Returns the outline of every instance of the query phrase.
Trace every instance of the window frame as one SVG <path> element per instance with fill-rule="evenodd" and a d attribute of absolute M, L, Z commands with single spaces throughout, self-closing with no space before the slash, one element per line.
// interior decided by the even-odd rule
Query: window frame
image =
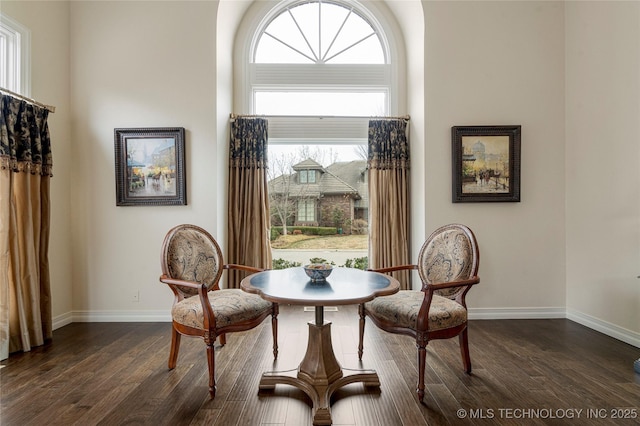
<path fill-rule="evenodd" d="M 0 63 L 2 78 L 0 78 L 0 85 L 4 88 L 27 97 L 31 95 L 30 90 L 31 71 L 30 68 L 30 45 L 31 33 L 29 29 L 12 18 L 5 14 L 0 12 Z"/>
<path fill-rule="evenodd" d="M 233 59 L 237 69 L 241 70 L 241 78 L 235 80 L 235 109 L 236 113 L 256 114 L 255 97 L 256 90 L 282 90 L 286 87 L 293 90 L 335 90 L 349 92 L 356 90 L 386 91 L 386 110 L 379 115 L 401 115 L 398 107 L 406 97 L 406 86 L 397 76 L 404 72 L 404 48 L 398 44 L 402 38 L 400 29 L 386 5 L 373 2 L 364 5 L 356 1 L 334 0 L 329 2 L 357 9 L 357 14 L 367 20 L 379 36 L 386 60 L 386 64 L 326 64 L 319 73 L 317 64 L 275 64 L 253 63 L 254 53 L 261 34 L 275 16 L 295 4 L 307 2 L 303 0 L 286 0 L 281 2 L 254 2 L 254 6 L 243 23 L 244 27 L 236 44 L 236 54 Z M 363 117 L 325 116 L 281 116 L 265 115 L 269 120 L 269 142 L 276 144 L 298 143 L 319 144 L 366 144 L 366 130 L 370 116 Z"/>
<path fill-rule="evenodd" d="M 304 198 L 297 199 L 296 220 L 299 223 L 313 223 L 317 221 L 316 206 L 316 202 L 314 199 Z M 301 209 L 304 209 L 304 219 L 301 219 L 300 215 Z M 311 221 L 308 218 L 310 212 L 312 216 Z"/>
<path fill-rule="evenodd" d="M 301 184 L 313 184 L 317 183 L 316 177 L 316 170 L 312 169 L 304 169 L 298 171 L 298 183 Z"/>

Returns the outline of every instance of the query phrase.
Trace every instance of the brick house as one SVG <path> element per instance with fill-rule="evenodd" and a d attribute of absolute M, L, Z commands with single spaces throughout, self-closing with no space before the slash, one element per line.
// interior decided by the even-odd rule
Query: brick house
<path fill-rule="evenodd" d="M 350 233 L 350 225 L 353 220 L 359 219 L 368 220 L 368 195 L 366 165 L 366 161 L 360 160 L 345 162 L 336 162 L 325 168 L 314 160 L 307 159 L 292 166 L 294 172 L 289 175 L 281 175 L 269 181 L 268 185 L 273 210 L 286 203 L 288 211 L 288 225 L 299 226 L 321 226 L 342 228 L 345 233 Z M 276 214 L 271 216 L 273 225 L 279 225 L 281 221 Z"/>

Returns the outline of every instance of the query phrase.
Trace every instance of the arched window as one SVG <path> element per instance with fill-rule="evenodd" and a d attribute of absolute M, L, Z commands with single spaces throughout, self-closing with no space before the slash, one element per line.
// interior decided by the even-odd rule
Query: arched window
<path fill-rule="evenodd" d="M 259 63 L 371 64 L 382 64 L 386 62 L 380 34 L 365 17 L 361 16 L 352 6 L 319 1 L 315 3 L 304 3 L 287 6 L 273 19 L 268 22 L 259 39 L 255 54 L 254 62 Z"/>
<path fill-rule="evenodd" d="M 309 143 L 365 143 L 368 117 L 394 114 L 391 105 L 395 105 L 392 78 L 393 53 L 382 26 L 371 12 L 355 1 L 298 0 L 282 2 L 265 15 L 255 31 L 248 53 L 248 84 L 246 98 L 250 113 L 269 116 L 269 143 L 284 143 L 293 140 Z"/>
<path fill-rule="evenodd" d="M 310 226 L 335 227 L 340 232 L 362 232 L 368 221 L 368 183 L 366 177 L 366 149 L 369 120 L 374 117 L 406 114 L 405 79 L 399 78 L 405 71 L 402 36 L 393 14 L 384 1 L 362 3 L 352 0 L 285 0 L 278 2 L 255 1 L 245 14 L 236 36 L 234 113 L 264 116 L 268 119 L 269 196 L 273 226 Z"/>

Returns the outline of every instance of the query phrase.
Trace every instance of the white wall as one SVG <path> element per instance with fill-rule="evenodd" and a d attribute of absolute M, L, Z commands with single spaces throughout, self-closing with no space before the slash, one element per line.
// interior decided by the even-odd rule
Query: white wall
<path fill-rule="evenodd" d="M 55 328 L 58 323 L 70 322 L 72 309 L 72 263 L 71 251 L 73 230 L 70 218 L 71 171 L 73 167 L 72 154 L 69 65 L 70 54 L 69 35 L 69 2 L 32 1 L 3 1 L 0 6 L 2 13 L 8 15 L 30 29 L 31 49 L 31 97 L 45 104 L 56 106 L 55 113 L 49 115 L 48 121 L 53 151 L 53 177 L 51 181 L 51 228 L 49 256 L 52 299 L 52 310 Z"/>
<path fill-rule="evenodd" d="M 474 316 L 538 317 L 563 315 L 565 303 L 564 143 L 564 5 L 560 2 L 432 2 L 423 2 L 426 30 L 425 51 L 426 151 L 423 166 L 426 171 L 426 229 L 431 230 L 447 222 L 464 222 L 474 230 L 479 241 L 481 254 L 480 269 L 481 283 L 470 292 L 468 300 Z M 451 127 L 456 125 L 522 125 L 521 203 L 451 203 Z"/>
<path fill-rule="evenodd" d="M 567 308 L 570 318 L 630 342 L 640 343 L 640 206 L 640 2 L 567 2 L 566 36 L 567 126 L 566 130 L 567 232 Z"/>
<path fill-rule="evenodd" d="M 391 3 L 407 40 L 409 56 L 424 44 L 424 69 L 415 64 L 420 52 L 410 58 L 407 76 L 410 94 L 407 100 L 417 147 L 412 163 L 417 207 L 414 235 L 418 241 L 438 225 L 454 221 L 469 224 L 480 239 L 482 283 L 468 295 L 473 317 L 537 317 L 564 316 L 567 307 L 577 320 L 592 319 L 633 340 L 640 328 L 636 263 L 640 254 L 638 228 L 638 75 L 638 4 L 609 2 L 444 2 L 422 1 L 424 38 L 415 40 L 415 13 L 403 13 L 403 2 Z M 232 40 L 246 2 L 236 9 L 232 3 L 184 1 L 110 2 L 76 1 L 71 2 L 11 3 L 17 19 L 29 26 L 40 23 L 43 10 L 61 19 L 42 24 L 50 40 L 39 37 L 36 62 L 52 57 L 57 66 L 53 76 L 34 71 L 33 95 L 59 107 L 53 119 L 72 123 L 55 130 L 61 140 L 54 154 L 54 161 L 65 152 L 74 156 L 56 173 L 54 195 L 68 206 L 54 213 L 54 315 L 72 315 L 74 320 L 154 320 L 167 318 L 172 294 L 158 282 L 160 245 L 165 232 L 176 223 L 195 222 L 223 238 L 226 192 L 227 115 L 232 108 Z M 113 129 L 117 127 L 154 127 L 179 126 L 187 128 L 187 207 L 115 207 Z M 518 203 L 451 203 L 451 125 L 516 124 L 522 125 L 522 201 Z M 603 305 L 603 286 L 615 302 Z M 592 172 L 602 165 L 608 172 L 604 178 Z M 70 305 L 69 267 L 72 271 L 73 299 Z M 130 301 L 134 291 L 140 291 L 140 303 Z M 600 68 L 600 57 L 613 66 Z M 620 44 L 624 53 L 610 49 Z M 412 12 L 421 9 L 411 1 Z M 67 7 L 71 16 L 60 16 Z"/>
<path fill-rule="evenodd" d="M 158 282 L 161 243 L 168 229 L 179 223 L 193 223 L 207 228 L 216 236 L 215 225 L 225 206 L 217 204 L 217 145 L 222 142 L 216 136 L 216 42 L 215 2 L 168 1 L 150 2 L 81 2 L 71 2 L 72 99 L 74 118 L 73 130 L 75 162 L 73 172 L 74 278 L 73 295 L 74 319 L 80 320 L 169 318 L 172 295 L 169 288 Z M 184 127 L 186 131 L 187 206 L 153 207 L 115 207 L 114 128 L 131 128 L 135 127 Z M 140 302 L 132 302 L 132 294 L 139 291 Z"/>

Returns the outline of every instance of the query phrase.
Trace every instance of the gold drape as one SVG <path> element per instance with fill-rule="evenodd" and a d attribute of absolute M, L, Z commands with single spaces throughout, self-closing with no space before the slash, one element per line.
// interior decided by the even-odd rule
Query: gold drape
<path fill-rule="evenodd" d="M 0 115 L 0 359 L 6 359 L 11 352 L 28 351 L 52 338 L 52 321 L 48 250 L 50 230 L 50 202 L 51 154 L 46 110 L 6 95 L 2 95 Z"/>
<path fill-rule="evenodd" d="M 272 260 L 269 238 L 270 216 L 267 183 L 267 119 L 255 117 L 236 117 L 231 122 L 228 211 L 228 246 L 227 262 L 263 268 L 271 268 Z M 229 271 L 228 280 L 228 288 L 238 288 L 244 274 L 239 271 Z"/>
<path fill-rule="evenodd" d="M 368 136 L 369 219 L 370 223 L 369 244 L 369 268 L 379 268 L 411 264 L 410 258 L 409 161 L 408 123 L 406 119 L 379 119 L 370 121 Z M 406 270 L 391 273 L 399 281 L 402 289 L 411 289 L 410 272 Z"/>

